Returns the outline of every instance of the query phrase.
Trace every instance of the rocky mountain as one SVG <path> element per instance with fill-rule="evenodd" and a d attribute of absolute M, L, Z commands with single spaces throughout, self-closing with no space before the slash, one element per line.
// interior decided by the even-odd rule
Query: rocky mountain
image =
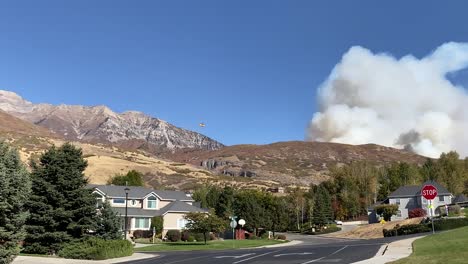
<path fill-rule="evenodd" d="M 0 109 L 16 117 L 48 129 L 54 133 L 63 137 L 67 140 L 94 143 L 102 143 L 129 149 L 141 149 L 156 153 L 188 148 L 193 149 L 216 150 L 222 148 L 222 144 L 210 138 L 198 133 L 177 127 L 163 120 L 149 116 L 140 112 L 130 111 L 119 114 L 104 106 L 59 105 L 43 104 L 34 104 L 24 99 L 15 93 L 7 91 L 0 90 Z"/>
<path fill-rule="evenodd" d="M 332 143 L 295 141 L 297 142 L 283 142 L 266 145 L 243 145 L 229 146 L 215 151 L 200 151 L 190 150 L 169 154 L 167 158 L 180 162 L 190 163 L 217 174 L 232 176 L 238 178 L 249 178 L 260 181 L 271 181 L 283 186 L 292 184 L 306 186 L 312 183 L 318 183 L 328 178 L 329 169 L 334 166 L 338 166 L 358 161 L 365 161 L 379 166 L 402 161 L 415 164 L 423 164 L 426 157 L 402 150 L 372 144 L 362 145 L 351 145 Z"/>

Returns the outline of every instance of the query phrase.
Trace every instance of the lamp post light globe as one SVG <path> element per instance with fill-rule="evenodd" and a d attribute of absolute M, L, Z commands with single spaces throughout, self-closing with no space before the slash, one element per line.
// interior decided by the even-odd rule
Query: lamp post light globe
<path fill-rule="evenodd" d="M 240 226 L 241 224 L 242 228 L 246 223 L 244 219 L 240 219 L 238 222 Z"/>

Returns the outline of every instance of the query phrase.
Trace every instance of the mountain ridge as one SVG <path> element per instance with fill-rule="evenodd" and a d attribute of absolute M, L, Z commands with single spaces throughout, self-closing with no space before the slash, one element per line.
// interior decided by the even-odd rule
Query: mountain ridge
<path fill-rule="evenodd" d="M 79 141 L 91 143 L 100 143 L 146 150 L 153 153 L 157 153 L 188 148 L 214 150 L 224 147 L 224 145 L 202 134 L 174 126 L 168 122 L 141 112 L 131 110 L 120 113 L 115 112 L 105 105 L 89 106 L 60 104 L 56 105 L 42 103 L 34 104 L 26 100 L 17 94 L 10 91 L 0 90 L 0 109 L 14 116 L 50 130 L 56 134 L 62 136 L 67 140 Z"/>

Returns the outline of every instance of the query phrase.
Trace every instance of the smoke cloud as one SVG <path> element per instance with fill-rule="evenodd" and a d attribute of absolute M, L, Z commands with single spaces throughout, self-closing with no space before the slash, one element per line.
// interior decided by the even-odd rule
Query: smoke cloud
<path fill-rule="evenodd" d="M 468 156 L 468 94 L 465 88 L 453 84 L 446 76 L 468 67 L 468 43 L 457 43 L 451 42 L 444 44 L 425 57 L 420 59 L 408 55 L 398 59 L 388 54 L 375 54 L 363 47 L 355 46 L 343 55 L 342 60 L 336 65 L 327 79 L 318 89 L 319 111 L 314 114 L 308 129 L 307 140 L 353 144 L 373 143 L 391 147 L 404 148 L 429 157 L 438 157 L 440 153 L 455 150 L 462 156 Z"/>

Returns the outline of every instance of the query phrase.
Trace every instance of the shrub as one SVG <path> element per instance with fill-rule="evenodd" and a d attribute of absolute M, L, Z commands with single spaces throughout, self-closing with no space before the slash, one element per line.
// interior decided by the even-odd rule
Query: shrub
<path fill-rule="evenodd" d="M 204 234 L 202 233 L 195 233 L 194 236 L 195 240 L 201 242 L 199 241 L 204 241 Z"/>
<path fill-rule="evenodd" d="M 151 238 L 152 236 L 152 231 L 148 230 L 136 230 L 133 232 L 133 236 L 135 239 L 144 238 Z"/>
<path fill-rule="evenodd" d="M 263 234 L 262 233 L 260 237 L 262 238 L 260 239 L 268 239 L 269 237 L 268 233 L 264 233 Z"/>
<path fill-rule="evenodd" d="M 194 242 L 195 241 L 195 237 L 193 235 L 189 235 L 187 239 L 188 242 Z"/>
<path fill-rule="evenodd" d="M 181 241 L 185 241 L 184 242 L 188 241 L 189 235 L 190 237 L 190 232 L 186 230 L 184 230 L 181 234 Z"/>
<path fill-rule="evenodd" d="M 218 238 L 216 234 L 214 233 L 210 233 L 210 240 L 217 240 Z"/>
<path fill-rule="evenodd" d="M 448 230 L 461 227 L 468 226 L 468 218 L 456 218 L 454 219 L 441 219 L 434 221 L 434 229 L 438 231 Z M 428 226 L 432 225 L 431 224 L 429 221 Z"/>
<path fill-rule="evenodd" d="M 248 239 L 253 240 L 259 239 L 258 238 L 255 234 L 251 234 L 248 236 Z"/>
<path fill-rule="evenodd" d="M 396 228 L 390 229 L 383 229 L 383 233 L 384 237 L 398 236 L 403 235 L 415 234 L 420 233 L 429 232 L 432 230 L 431 229 L 428 225 L 424 224 L 412 224 L 410 225 L 406 225 L 400 226 L 398 225 L 394 227 Z"/>
<path fill-rule="evenodd" d="M 447 209 L 449 209 L 449 213 L 452 213 L 456 215 L 460 215 L 461 213 L 461 207 L 458 205 L 452 205 Z"/>
<path fill-rule="evenodd" d="M 282 234 L 281 234 L 277 236 L 277 239 L 280 240 L 286 240 L 286 236 Z"/>
<path fill-rule="evenodd" d="M 166 235 L 169 241 L 174 242 L 176 242 L 180 240 L 181 238 L 181 234 L 179 230 L 168 230 L 167 234 Z"/>
<path fill-rule="evenodd" d="M 70 243 L 66 244 L 58 253 L 59 256 L 65 258 L 78 259 L 101 260 L 113 258 L 129 256 L 133 254 L 133 245 L 127 240 L 107 240 L 96 238 L 89 238 L 84 240 Z"/>
<path fill-rule="evenodd" d="M 422 217 L 426 216 L 426 211 L 424 209 L 420 208 L 416 208 L 414 209 L 409 211 L 409 218 L 413 218 Z"/>

